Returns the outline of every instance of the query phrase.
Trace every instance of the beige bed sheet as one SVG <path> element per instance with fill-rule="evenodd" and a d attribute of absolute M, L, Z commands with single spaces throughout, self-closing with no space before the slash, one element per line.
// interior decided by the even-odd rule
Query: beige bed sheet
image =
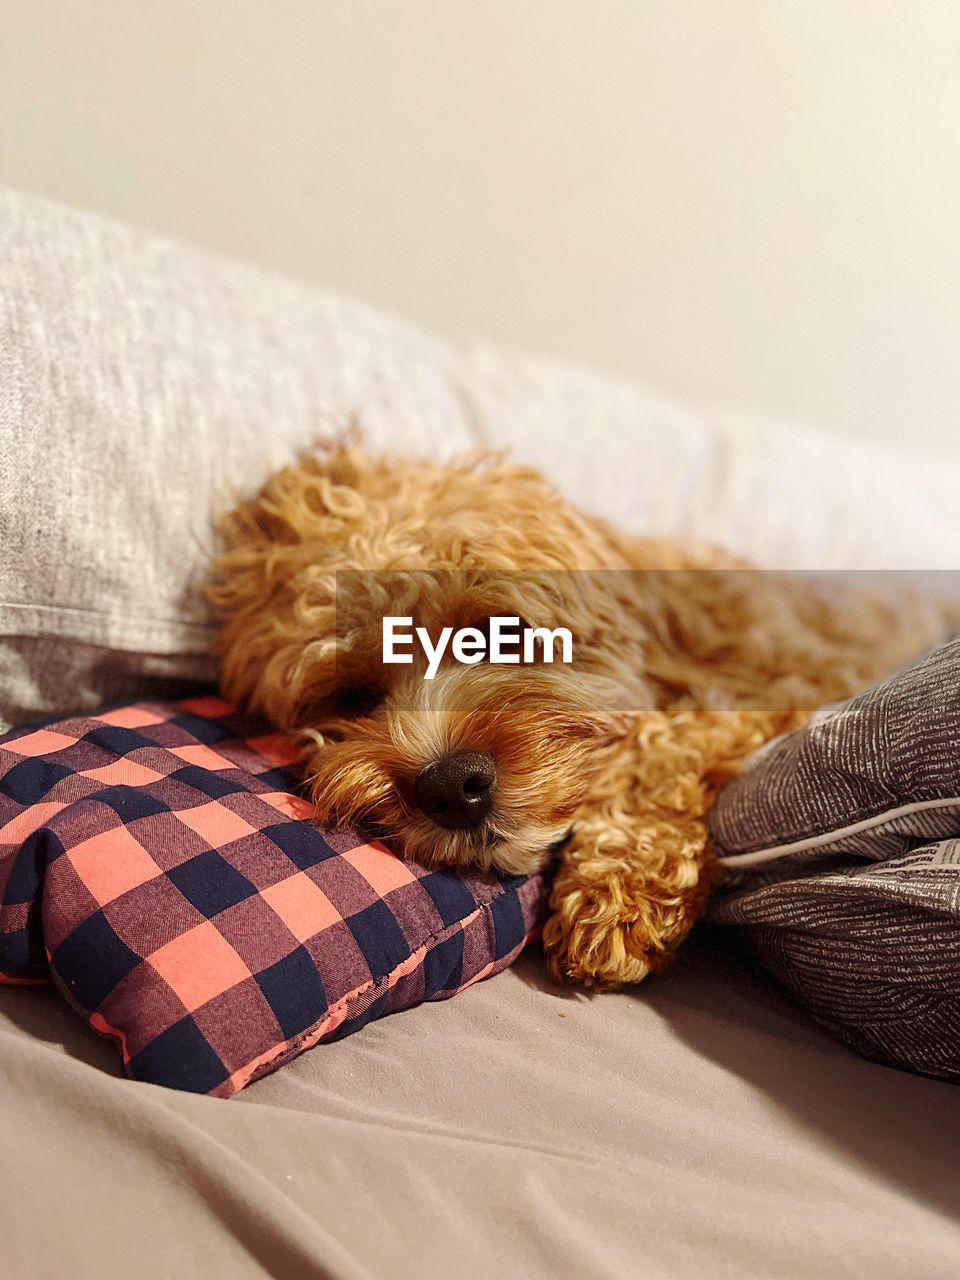
<path fill-rule="evenodd" d="M 695 938 L 674 970 L 633 993 L 589 998 L 550 986 L 535 950 L 512 970 L 451 1000 L 388 1018 L 337 1044 L 319 1047 L 228 1102 L 120 1080 L 111 1048 L 95 1040 L 49 989 L 0 990 L 0 1041 L 3 1273 L 9 1280 L 84 1279 L 121 1273 L 144 1278 L 307 1278 L 558 1277 L 750 1277 L 948 1278 L 960 1268 L 960 1089 L 863 1062 L 833 1042 L 727 949 L 724 934 Z"/>

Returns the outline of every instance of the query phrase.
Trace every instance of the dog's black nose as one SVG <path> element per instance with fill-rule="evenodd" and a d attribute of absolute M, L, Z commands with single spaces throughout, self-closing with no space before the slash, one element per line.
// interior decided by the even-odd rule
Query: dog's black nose
<path fill-rule="evenodd" d="M 492 801 L 492 788 L 496 778 L 495 763 L 489 755 L 473 751 L 461 750 L 449 754 L 421 770 L 414 783 L 414 796 L 417 806 L 438 825 L 449 830 L 467 830 L 477 828 L 490 812 Z"/>

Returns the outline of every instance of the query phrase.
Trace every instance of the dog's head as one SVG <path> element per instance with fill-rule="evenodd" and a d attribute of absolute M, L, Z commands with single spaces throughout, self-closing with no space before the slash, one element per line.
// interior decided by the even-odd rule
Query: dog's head
<path fill-rule="evenodd" d="M 218 645 L 226 696 L 257 709 L 304 741 L 307 775 L 320 819 L 363 822 L 386 837 L 399 854 L 422 862 L 485 865 L 516 873 L 531 871 L 564 835 L 587 791 L 599 745 L 615 732 L 617 707 L 651 705 L 637 662 L 623 654 L 624 601 L 618 598 L 617 573 L 602 592 L 592 571 L 626 567 L 613 534 L 562 501 L 538 473 L 489 458 L 450 467 L 372 462 L 359 450 L 344 448 L 311 457 L 273 477 L 258 497 L 235 511 L 225 524 L 230 550 L 218 561 L 219 580 L 211 594 L 227 619 Z M 405 661 L 384 662 L 384 618 L 406 619 L 395 646 Z M 506 662 L 488 660 L 491 625 L 500 629 Z M 563 663 L 562 640 L 556 629 L 569 631 L 574 662 Z"/>

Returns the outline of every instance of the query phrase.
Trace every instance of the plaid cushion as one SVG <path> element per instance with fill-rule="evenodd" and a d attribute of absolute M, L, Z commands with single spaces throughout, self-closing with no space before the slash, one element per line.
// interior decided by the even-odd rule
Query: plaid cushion
<path fill-rule="evenodd" d="M 549 891 L 549 873 L 523 877 L 433 869 L 402 861 L 358 831 L 316 827 L 291 768 L 297 753 L 288 739 L 212 697 L 170 704 L 144 702 L 15 731 L 0 740 L 0 980 L 23 984 L 52 978 L 72 1006 L 98 1031 L 118 1041 L 127 1073 L 137 1079 L 225 1097 L 319 1042 L 341 1038 L 376 1018 L 430 999 L 446 998 L 509 965 L 540 925 Z"/>

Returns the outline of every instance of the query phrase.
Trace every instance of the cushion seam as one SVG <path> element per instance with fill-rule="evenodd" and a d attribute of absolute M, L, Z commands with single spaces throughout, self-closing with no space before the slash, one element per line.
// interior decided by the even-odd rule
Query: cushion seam
<path fill-rule="evenodd" d="M 821 834 L 803 837 L 788 843 L 735 854 L 718 854 L 718 861 L 724 866 L 746 866 L 777 859 L 791 854 L 813 849 L 828 849 L 833 844 L 852 835 L 858 835 L 885 824 L 916 813 L 939 809 L 960 808 L 960 796 L 910 802 L 888 809 L 882 810 L 871 816 Z"/>
<path fill-rule="evenodd" d="M 63 628 L 65 632 L 58 637 L 67 642 L 76 641 L 106 648 L 122 648 L 137 652 L 182 652 L 181 645 L 185 644 L 199 646 L 191 652 L 206 654 L 217 629 L 215 623 L 192 622 L 169 618 L 131 617 L 95 609 L 79 609 L 75 607 L 0 601 L 0 634 L 39 637 L 57 634 L 54 629 Z"/>
<path fill-rule="evenodd" d="M 403 976 L 402 969 L 419 951 L 423 950 L 422 964 L 430 950 L 440 945 L 482 915 L 490 915 L 494 903 L 506 895 L 499 893 L 477 905 L 468 915 L 429 935 L 417 946 L 411 949 L 407 957 L 378 978 L 373 979 L 343 996 L 336 1003 L 343 1006 L 343 1016 L 333 1022 L 330 1010 L 310 1029 L 287 1043 L 269 1060 L 258 1062 L 246 1076 L 246 1067 L 241 1067 L 233 1074 L 244 1082 L 238 1088 L 243 1088 L 274 1069 L 274 1064 L 291 1051 L 295 1056 L 307 1047 L 312 1047 L 329 1031 L 335 1030 L 349 1022 L 349 1009 L 362 996 L 373 991 L 372 1003 L 384 989 L 389 989 L 394 975 Z M 532 881 L 528 880 L 515 891 L 518 897 Z M 525 944 L 530 932 L 525 930 L 520 942 Z M 491 959 L 490 965 L 497 964 L 496 959 Z M 434 996 L 418 1002 L 425 1003 Z M 332 1025 L 325 1025 L 330 1020 Z"/>

